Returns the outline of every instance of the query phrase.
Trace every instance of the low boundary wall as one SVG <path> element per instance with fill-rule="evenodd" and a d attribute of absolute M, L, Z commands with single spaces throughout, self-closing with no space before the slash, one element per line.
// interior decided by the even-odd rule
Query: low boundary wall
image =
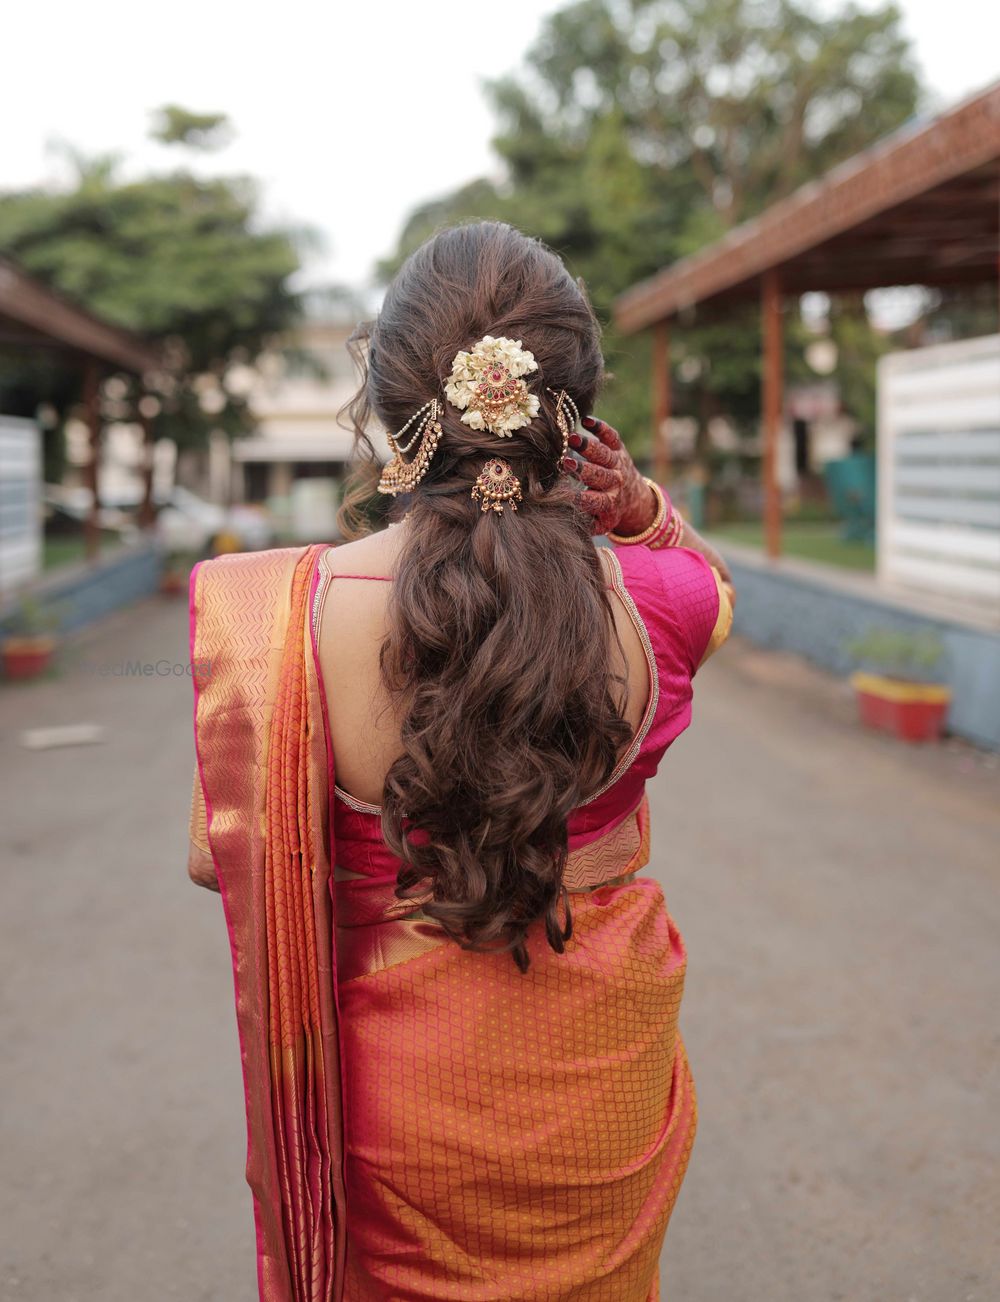
<path fill-rule="evenodd" d="M 60 567 L 42 576 L 30 585 L 30 597 L 45 611 L 51 611 L 59 632 L 69 632 L 82 627 L 130 602 L 153 593 L 158 589 L 163 561 L 162 551 L 150 541 L 121 546 L 109 551 L 93 563 L 82 562 Z M 0 609 L 0 633 L 7 628 L 17 609 L 17 599 L 10 599 Z"/>
<path fill-rule="evenodd" d="M 734 630 L 758 645 L 792 651 L 835 673 L 846 674 L 857 667 L 844 644 L 875 627 L 908 631 L 933 630 L 941 639 L 946 650 L 941 675 L 954 692 L 948 725 L 951 732 L 988 748 L 1000 750 L 1000 629 L 909 604 L 905 596 L 881 590 L 874 581 L 799 561 L 770 562 L 753 550 L 734 547 L 719 539 L 719 546 L 731 567 L 738 594 Z"/>

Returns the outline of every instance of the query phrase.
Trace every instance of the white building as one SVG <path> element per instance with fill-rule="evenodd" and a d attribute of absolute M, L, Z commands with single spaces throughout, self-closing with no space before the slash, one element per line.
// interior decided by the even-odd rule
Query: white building
<path fill-rule="evenodd" d="M 251 374 L 247 399 L 259 425 L 255 434 L 232 441 L 230 471 L 232 500 L 266 505 L 280 534 L 299 541 L 333 536 L 335 519 L 355 438 L 345 409 L 357 390 L 358 378 L 346 345 L 353 327 L 336 321 L 307 320 L 295 336 L 265 355 Z M 383 439 L 374 436 L 380 455 L 388 454 Z M 218 452 L 225 457 L 229 448 L 221 447 Z"/>

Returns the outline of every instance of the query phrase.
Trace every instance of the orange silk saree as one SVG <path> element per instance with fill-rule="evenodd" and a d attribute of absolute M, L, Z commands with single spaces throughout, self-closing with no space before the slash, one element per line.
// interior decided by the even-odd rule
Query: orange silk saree
<path fill-rule="evenodd" d="M 381 840 L 379 811 L 336 787 L 315 641 L 329 575 L 321 546 L 218 558 L 196 568 L 190 589 L 197 773 L 192 855 L 212 861 L 223 897 L 232 953 L 248 1122 L 247 1178 L 253 1193 L 262 1302 L 475 1302 L 654 1302 L 659 1296 L 657 1261 L 696 1132 L 696 1097 L 677 1023 L 687 956 L 657 883 L 636 875 L 649 859 L 649 822 L 643 782 L 690 716 L 690 677 L 726 620 L 708 568 L 668 559 L 691 616 L 662 603 L 665 579 L 636 558 L 615 563 L 613 583 L 644 637 L 650 669 L 650 700 L 640 733 L 612 781 L 571 819 L 568 869 L 575 930 L 564 956 L 551 951 L 540 934 L 529 938 L 530 970 L 522 975 L 508 955 L 466 953 L 394 891 L 397 864 Z"/>

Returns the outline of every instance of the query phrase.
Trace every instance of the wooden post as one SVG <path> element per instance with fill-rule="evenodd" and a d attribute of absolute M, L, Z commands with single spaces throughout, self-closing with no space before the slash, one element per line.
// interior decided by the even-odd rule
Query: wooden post
<path fill-rule="evenodd" d="M 89 457 L 86 467 L 85 482 L 91 493 L 91 501 L 84 532 L 85 544 L 85 553 L 87 560 L 97 560 L 100 548 L 100 529 L 99 466 L 101 431 L 100 392 L 100 365 L 95 359 L 88 359 L 85 367 L 83 390 L 84 419 L 89 431 Z"/>
<path fill-rule="evenodd" d="M 144 408 L 146 404 L 146 394 L 139 399 L 137 406 L 137 414 L 143 437 L 143 496 L 138 515 L 138 522 L 141 528 L 150 529 L 155 522 L 155 512 L 153 500 L 154 455 L 153 420 Z"/>
<path fill-rule="evenodd" d="M 777 471 L 777 453 L 783 406 L 783 349 L 781 292 L 778 272 L 772 268 L 763 273 L 761 291 L 763 349 L 762 370 L 762 386 L 764 525 L 766 555 L 777 559 L 781 554 L 781 502 Z"/>
<path fill-rule="evenodd" d="M 669 324 L 666 319 L 654 325 L 652 365 L 653 476 L 657 483 L 665 485 L 671 473 L 671 451 L 668 425 L 671 415 L 671 381 Z"/>

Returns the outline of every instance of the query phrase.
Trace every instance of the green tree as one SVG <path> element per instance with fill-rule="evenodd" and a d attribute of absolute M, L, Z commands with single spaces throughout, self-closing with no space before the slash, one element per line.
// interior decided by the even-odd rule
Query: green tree
<path fill-rule="evenodd" d="M 231 435 L 253 428 L 244 395 L 227 387 L 227 378 L 234 365 L 253 362 L 272 337 L 288 329 L 299 318 L 300 304 L 288 281 L 298 267 L 306 233 L 268 228 L 262 218 L 258 189 L 250 178 L 235 176 L 202 178 L 188 167 L 131 181 L 123 176 L 118 158 L 74 159 L 70 185 L 0 194 L 0 251 L 15 258 L 26 270 L 98 314 L 160 345 L 164 361 L 162 373 L 150 378 L 162 405 L 153 432 L 174 438 L 180 446 L 201 446 L 210 430 L 220 429 Z M 52 402 L 63 417 L 79 395 L 79 378 L 66 370 L 13 358 L 2 362 L 0 389 L 22 405 Z M 229 128 L 223 115 L 190 113 L 171 105 L 161 111 L 156 133 L 161 140 L 202 148 L 212 147 Z"/>
<path fill-rule="evenodd" d="M 196 113 L 176 105 L 168 104 L 155 111 L 151 137 L 163 144 L 182 144 L 195 148 L 207 150 L 223 147 L 232 137 L 232 127 L 227 115 L 220 113 Z"/>
<path fill-rule="evenodd" d="M 830 337 L 837 349 L 837 362 L 832 378 L 836 381 L 842 406 L 853 418 L 857 427 L 856 439 L 859 446 L 874 452 L 876 420 L 876 368 L 878 359 L 893 348 L 893 338 L 873 329 L 869 321 L 861 294 L 842 294 L 831 299 L 829 314 Z"/>
<path fill-rule="evenodd" d="M 415 211 L 404 227 L 396 254 L 380 268 L 384 276 L 439 225 L 463 218 L 498 217 L 544 239 L 584 278 L 598 313 L 607 322 L 613 300 L 625 287 L 701 247 L 776 199 L 900 125 L 913 114 L 921 90 L 894 4 L 863 12 L 851 5 L 823 15 L 807 0 L 576 0 L 545 19 L 522 69 L 488 87 L 499 121 L 494 146 L 505 167 L 503 182 L 476 181 Z M 681 324 L 677 356 L 690 380 L 674 379 L 679 411 L 695 415 L 701 427 L 719 410 L 749 425 L 759 408 L 759 331 L 753 311 L 721 322 L 703 312 Z M 605 349 L 613 379 L 602 408 L 639 451 L 646 446 L 651 421 L 647 339 L 621 337 L 608 328 Z M 789 312 L 790 344 L 796 340 L 797 317 Z M 794 377 L 800 364 L 792 347 L 788 369 Z"/>
<path fill-rule="evenodd" d="M 526 71 L 496 84 L 494 92 L 506 126 L 497 145 L 514 170 L 532 171 L 522 127 L 533 120 L 552 136 L 579 142 L 590 136 L 594 123 L 616 113 L 628 131 L 628 151 L 665 175 L 687 171 L 715 216 L 715 230 L 728 228 L 897 126 L 914 112 L 919 87 L 895 4 L 864 13 L 851 4 L 824 17 L 806 0 L 580 0 L 551 16 L 528 55 Z"/>

